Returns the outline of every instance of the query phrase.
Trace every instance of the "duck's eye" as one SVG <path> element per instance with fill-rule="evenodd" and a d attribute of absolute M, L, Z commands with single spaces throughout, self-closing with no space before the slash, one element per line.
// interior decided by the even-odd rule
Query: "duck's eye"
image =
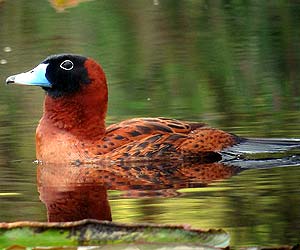
<path fill-rule="evenodd" d="M 60 69 L 61 68 L 65 70 L 72 70 L 74 66 L 73 62 L 69 60 L 67 60 L 63 61 L 60 65 Z"/>

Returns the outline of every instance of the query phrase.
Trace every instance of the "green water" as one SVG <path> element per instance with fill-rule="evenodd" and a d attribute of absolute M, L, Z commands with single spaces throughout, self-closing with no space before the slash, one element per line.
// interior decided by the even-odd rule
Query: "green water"
<path fill-rule="evenodd" d="M 101 63 L 107 75 L 109 87 L 109 108 L 107 120 L 108 125 L 131 117 L 162 116 L 206 122 L 211 125 L 242 136 L 255 137 L 300 137 L 300 5 L 295 1 L 251 1 L 133 0 L 127 1 L 115 0 L 88 1 L 63 11 L 56 11 L 47 0 L 23 0 L 13 1 L 5 0 L 0 2 L 0 81 L 4 83 L 7 76 L 30 69 L 50 54 L 65 52 L 83 54 L 94 58 Z M 259 245 L 296 244 L 300 239 L 300 201 L 300 166 L 293 167 L 245 171 L 229 179 L 211 183 L 205 188 L 192 188 L 176 190 L 178 194 L 167 197 L 134 198 L 129 196 L 123 191 L 108 191 L 113 221 L 130 222 L 181 223 L 203 228 L 220 227 L 231 232 L 233 245 Z M 46 221 L 47 217 L 45 206 L 39 199 L 36 183 L 36 165 L 31 163 L 35 158 L 35 128 L 41 115 L 44 93 L 40 88 L 16 86 L 7 86 L 0 84 L 0 221 L 35 220 Z"/>

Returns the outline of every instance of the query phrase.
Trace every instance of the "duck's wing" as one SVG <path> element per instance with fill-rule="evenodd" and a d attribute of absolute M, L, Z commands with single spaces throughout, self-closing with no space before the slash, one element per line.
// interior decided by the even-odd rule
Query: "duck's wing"
<path fill-rule="evenodd" d="M 95 154 L 104 154 L 112 152 L 114 149 L 118 150 L 118 154 L 122 151 L 121 147 L 131 145 L 135 146 L 140 145 L 145 141 L 149 142 L 150 146 L 157 143 L 151 141 L 159 138 L 160 143 L 170 143 L 174 146 L 178 145 L 183 139 L 187 135 L 194 130 L 204 127 L 206 125 L 203 123 L 197 123 L 175 120 L 177 119 L 157 118 L 136 118 L 123 121 L 119 123 L 111 125 L 106 129 L 106 133 L 105 135 L 97 145 Z M 147 150 L 142 150 L 145 152 Z"/>
<path fill-rule="evenodd" d="M 182 121 L 174 119 L 170 119 L 161 117 L 157 118 L 137 118 L 126 120 L 116 124 L 111 125 L 107 128 L 106 133 L 108 135 L 114 134 L 118 134 L 134 140 L 136 139 L 133 137 L 147 137 L 154 134 L 163 134 L 178 133 L 187 134 L 194 130 L 205 126 L 205 124 L 201 123 Z"/>
<path fill-rule="evenodd" d="M 137 162 L 160 161 L 158 162 L 171 161 L 185 161 L 203 163 L 208 163 L 215 162 L 221 160 L 221 157 L 219 153 L 211 151 L 197 151 L 189 150 L 185 151 L 180 147 L 185 141 L 189 140 L 189 136 L 184 134 L 176 133 L 171 134 L 160 134 L 150 135 L 137 141 L 132 141 L 121 146 L 107 153 L 105 156 L 108 159 L 114 161 Z"/>

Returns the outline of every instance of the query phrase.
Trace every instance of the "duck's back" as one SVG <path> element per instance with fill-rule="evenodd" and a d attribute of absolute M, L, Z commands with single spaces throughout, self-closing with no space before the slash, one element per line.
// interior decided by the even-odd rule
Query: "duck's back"
<path fill-rule="evenodd" d="M 206 127 L 204 123 L 196 123 L 164 118 L 138 118 L 124 121 L 120 123 L 112 125 L 107 129 L 105 137 L 97 144 L 98 152 L 97 154 L 102 155 L 107 159 L 115 160 L 136 161 L 162 160 L 196 158 L 207 156 L 207 152 L 216 152 L 221 150 L 226 147 L 233 145 L 236 141 L 236 137 L 223 131 Z"/>

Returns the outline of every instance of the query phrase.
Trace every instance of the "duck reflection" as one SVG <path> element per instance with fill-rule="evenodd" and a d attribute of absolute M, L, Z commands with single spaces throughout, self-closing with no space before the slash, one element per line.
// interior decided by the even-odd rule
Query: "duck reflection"
<path fill-rule="evenodd" d="M 280 158 L 247 159 L 230 158 L 219 161 L 218 154 L 210 153 L 205 155 L 197 162 L 184 162 L 180 161 L 160 162 L 142 162 L 113 164 L 103 164 L 73 165 L 43 164 L 38 166 L 37 173 L 38 189 L 41 201 L 46 205 L 49 222 L 59 222 L 72 221 L 84 219 L 112 220 L 112 218 L 107 190 L 120 190 L 126 197 L 173 197 L 178 195 L 177 190 L 183 188 L 204 187 L 212 182 L 228 178 L 245 170 L 250 169 L 268 168 L 294 166 L 300 166 L 300 155 L 293 155 Z"/>
<path fill-rule="evenodd" d="M 81 185 L 75 183 L 71 183 L 63 185 L 59 183 L 55 186 L 46 186 L 50 176 L 42 175 L 43 183 L 39 183 L 40 198 L 47 208 L 47 216 L 49 222 L 60 222 L 75 221 L 90 218 L 90 219 L 107 220 L 111 221 L 111 212 L 107 194 L 107 190 L 104 186 L 98 185 L 95 183 L 89 183 Z"/>
<path fill-rule="evenodd" d="M 192 187 L 203 187 L 214 181 L 228 178 L 242 170 L 239 167 L 226 165 L 220 162 L 208 163 L 158 162 L 152 162 L 150 163 L 137 163 L 112 165 L 98 164 L 82 165 L 78 166 L 72 165 L 43 164 L 38 166 L 37 174 L 38 186 L 41 201 L 46 205 L 49 222 L 62 222 L 79 220 L 89 218 L 101 220 L 112 220 L 107 190 L 116 190 L 125 191 L 125 196 L 136 197 L 163 196 L 168 197 L 177 196 L 177 189 Z"/>

